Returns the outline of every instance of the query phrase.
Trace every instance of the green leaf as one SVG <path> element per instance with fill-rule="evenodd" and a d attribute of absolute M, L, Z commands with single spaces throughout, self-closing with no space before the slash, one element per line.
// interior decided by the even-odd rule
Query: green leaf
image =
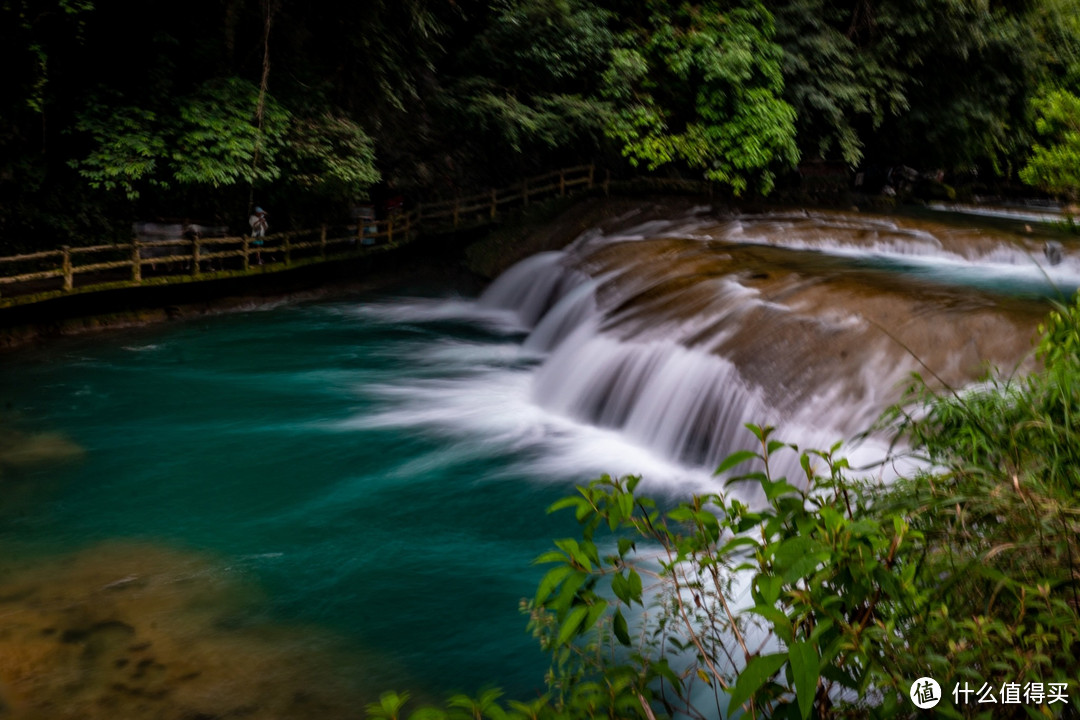
<path fill-rule="evenodd" d="M 826 552 L 819 552 L 803 556 L 787 567 L 782 576 L 783 580 L 788 583 L 793 583 L 805 577 L 813 572 L 822 562 L 827 562 L 830 557 L 830 553 Z"/>
<path fill-rule="evenodd" d="M 589 611 L 589 606 L 585 605 L 579 605 L 572 608 L 560 627 L 556 641 L 556 645 L 564 645 L 575 635 Z"/>
<path fill-rule="evenodd" d="M 765 490 L 766 498 L 771 501 L 783 495 L 792 494 L 802 494 L 799 489 L 791 485 L 784 480 L 779 480 L 769 485 Z"/>
<path fill-rule="evenodd" d="M 700 525 L 703 531 L 710 541 L 714 541 L 720 536 L 720 528 L 718 518 L 707 510 L 702 510 L 694 513 L 694 518 Z"/>
<path fill-rule="evenodd" d="M 545 604 L 547 607 L 559 614 L 560 617 L 564 615 L 573 604 L 579 592 L 589 579 L 589 574 L 579 571 L 573 571 L 563 583 L 556 597 Z"/>
<path fill-rule="evenodd" d="M 760 457 L 757 453 L 746 450 L 733 453 L 726 458 L 715 471 L 713 475 L 719 475 L 729 470 L 736 465 L 749 460 Z"/>
<path fill-rule="evenodd" d="M 558 586 L 573 570 L 569 565 L 560 565 L 549 570 L 540 582 L 535 598 L 536 604 L 544 604 Z"/>
<path fill-rule="evenodd" d="M 632 600 L 636 600 L 638 603 L 643 605 L 642 598 L 643 588 L 640 576 L 634 568 L 630 568 L 628 575 L 629 589 L 629 595 Z"/>
<path fill-rule="evenodd" d="M 367 714 L 372 717 L 381 720 L 391 720 L 398 717 L 401 710 L 408 701 L 410 696 L 408 692 L 404 692 L 400 694 L 390 691 L 381 694 L 378 703 L 374 703 L 367 705 L 366 710 Z"/>
<path fill-rule="evenodd" d="M 774 605 L 778 599 L 784 582 L 782 577 L 771 575 L 759 575 L 757 578 L 758 588 L 765 603 L 769 605 Z"/>
<path fill-rule="evenodd" d="M 694 517 L 694 511 L 687 505 L 683 504 L 668 513 L 668 518 L 673 521 L 678 522 L 690 522 Z"/>
<path fill-rule="evenodd" d="M 750 430 L 759 441 L 764 442 L 768 434 L 768 432 L 772 428 L 763 428 L 753 423 L 748 423 L 744 426 Z"/>
<path fill-rule="evenodd" d="M 752 547 L 756 548 L 758 545 L 758 541 L 750 537 L 740 536 L 732 539 L 725 543 L 717 552 L 717 556 L 721 558 L 725 558 L 739 547 Z"/>
<path fill-rule="evenodd" d="M 611 584 L 613 592 L 617 598 L 628 605 L 632 602 L 630 595 L 630 587 L 628 581 L 621 573 L 616 573 L 612 578 Z"/>
<path fill-rule="evenodd" d="M 789 660 L 791 665 L 799 708 L 803 720 L 807 720 L 813 709 L 815 696 L 819 679 L 819 665 L 817 652 L 812 643 L 803 641 L 792 644 L 789 648 Z"/>
<path fill-rule="evenodd" d="M 674 688 L 679 689 L 682 687 L 682 680 L 671 668 L 668 659 L 664 657 L 655 662 L 652 667 L 653 671 L 659 676 L 668 681 Z"/>
<path fill-rule="evenodd" d="M 788 660 L 787 652 L 768 655 L 753 657 L 739 675 L 731 695 L 729 708 L 741 706 L 775 674 Z"/>
<path fill-rule="evenodd" d="M 775 440 L 770 440 L 767 444 L 767 453 L 770 455 L 783 448 L 790 447 L 787 443 L 781 441 Z"/>
<path fill-rule="evenodd" d="M 742 475 L 734 476 L 725 481 L 725 487 L 732 485 L 738 482 L 744 482 L 753 481 L 763 485 L 769 482 L 768 476 L 764 473 L 759 471 L 748 473 Z"/>
<path fill-rule="evenodd" d="M 556 551 L 549 551 L 544 553 L 533 560 L 533 564 L 545 564 L 557 562 L 563 563 L 566 561 L 566 557 L 563 553 Z"/>
<path fill-rule="evenodd" d="M 566 508 L 576 508 L 582 504 L 588 505 L 587 501 L 582 497 L 578 496 L 569 496 L 561 499 L 550 505 L 547 509 L 547 513 L 553 513 Z"/>
<path fill-rule="evenodd" d="M 583 624 L 583 632 L 596 625 L 599 619 L 607 609 L 608 605 L 607 601 L 598 598 L 590 608 Z"/>
<path fill-rule="evenodd" d="M 832 629 L 834 625 L 834 621 L 829 617 L 819 619 L 812 632 L 810 638 L 811 642 L 817 643 L 821 637 Z"/>
<path fill-rule="evenodd" d="M 620 609 L 617 609 L 614 616 L 613 623 L 613 630 L 617 640 L 624 646 L 630 646 L 630 640 L 627 623 Z"/>
<path fill-rule="evenodd" d="M 566 538 L 555 541 L 555 545 L 568 554 L 575 563 L 588 571 L 592 571 L 592 564 L 588 556 L 590 550 L 595 554 L 595 546 L 588 542 L 585 542 L 585 548 L 573 538 Z"/>
<path fill-rule="evenodd" d="M 773 630 L 781 641 L 789 643 L 793 640 L 794 632 L 791 621 L 784 612 L 772 605 L 758 605 L 746 611 L 759 615 L 769 621 L 773 625 Z"/>

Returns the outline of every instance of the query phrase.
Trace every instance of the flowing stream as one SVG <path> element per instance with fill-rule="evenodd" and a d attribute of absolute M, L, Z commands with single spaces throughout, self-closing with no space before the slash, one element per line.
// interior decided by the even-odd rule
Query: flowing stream
<path fill-rule="evenodd" d="M 704 209 L 664 220 L 627 217 L 586 234 L 565 251 L 537 255 L 505 273 L 478 300 L 428 288 L 274 307 L 60 341 L 0 359 L 4 440 L 0 446 L 0 717 L 354 717 L 384 689 L 410 690 L 427 700 L 496 683 L 518 698 L 536 695 L 546 666 L 517 607 L 544 572 L 529 561 L 576 528 L 572 518 L 545 515 L 545 506 L 599 473 L 644 475 L 643 489 L 671 497 L 719 487 L 711 471 L 726 454 L 750 444 L 744 422 L 775 423 L 786 440 L 821 447 L 867 428 L 915 370 L 958 388 L 979 378 L 988 363 L 1007 369 L 1022 365 L 1047 299 L 1080 286 L 1080 258 L 1069 253 L 1055 266 L 1042 257 L 1042 239 L 1009 229 L 828 212 L 719 217 Z M 873 437 L 851 452 L 863 461 L 881 457 L 885 444 Z"/>

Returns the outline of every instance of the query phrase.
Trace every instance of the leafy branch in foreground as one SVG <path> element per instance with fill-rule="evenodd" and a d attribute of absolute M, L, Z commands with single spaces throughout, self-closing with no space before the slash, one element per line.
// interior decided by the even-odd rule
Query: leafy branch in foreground
<path fill-rule="evenodd" d="M 424 720 L 440 718 L 717 717 L 909 717 L 918 712 L 907 696 L 914 680 L 929 675 L 940 683 L 944 696 L 935 711 L 943 717 L 987 717 L 987 705 L 951 692 L 958 687 L 994 697 L 993 717 L 1058 717 L 1077 713 L 1080 659 L 1080 300 L 1050 315 L 1037 353 L 1046 368 L 1025 378 L 991 381 L 976 389 L 946 397 L 934 395 L 918 380 L 906 402 L 887 415 L 892 431 L 924 459 L 923 470 L 889 483 L 854 477 L 838 450 L 803 451 L 773 438 L 772 428 L 749 425 L 758 449 L 730 455 L 717 472 L 728 476 L 724 492 L 700 495 L 671 507 L 637 494 L 639 478 L 600 477 L 550 509 L 574 511 L 581 537 L 560 539 L 537 562 L 551 565 L 526 608 L 532 630 L 552 659 L 546 694 L 529 704 L 501 704 L 497 690 L 472 699 L 457 695 L 443 708 L 422 708 L 408 717 Z M 773 477 L 775 455 L 799 452 L 800 477 Z M 372 715 L 389 720 L 402 716 L 403 698 L 388 694 Z M 1014 702 L 1023 687 L 1038 687 L 1041 694 Z"/>
<path fill-rule="evenodd" d="M 698 496 L 663 513 L 652 500 L 635 496 L 637 478 L 595 481 L 555 507 L 572 507 L 583 526 L 583 541 L 557 541 L 562 553 L 540 558 L 561 563 L 548 573 L 534 601 L 533 623 L 555 658 L 556 709 L 574 716 L 578 698 L 565 690 L 596 676 L 612 700 L 589 707 L 587 714 L 626 714 L 615 704 L 622 689 L 607 679 L 613 674 L 633 677 L 639 715 L 678 714 L 705 718 L 743 707 L 752 716 L 808 717 L 866 706 L 868 694 L 886 710 L 898 706 L 910 683 L 891 671 L 901 650 L 896 620 L 919 603 L 919 593 L 903 563 L 902 547 L 919 538 L 901 517 L 884 520 L 870 516 L 868 486 L 845 478 L 846 461 L 829 452 L 810 451 L 799 455 L 805 477 L 792 481 L 771 476 L 770 461 L 774 454 L 797 449 L 771 438 L 772 429 L 750 426 L 761 448 L 732 455 L 718 470 L 723 473 L 752 460 L 762 469 L 731 477 L 726 485 L 751 483 L 764 494 L 756 508 L 722 494 Z M 616 536 L 617 553 L 600 556 L 595 533 L 605 527 Z M 609 623 L 587 621 L 611 597 L 615 609 Z M 587 641 L 570 644 L 569 639 L 587 635 Z M 592 660 L 603 647 L 603 661 Z"/>

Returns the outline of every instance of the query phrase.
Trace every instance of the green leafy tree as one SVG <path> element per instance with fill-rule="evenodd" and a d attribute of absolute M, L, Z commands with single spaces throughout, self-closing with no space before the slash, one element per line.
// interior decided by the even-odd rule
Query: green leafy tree
<path fill-rule="evenodd" d="M 776 17 L 777 30 L 776 41 L 783 49 L 784 98 L 796 111 L 797 138 L 803 157 L 826 159 L 838 157 L 853 166 L 861 162 L 868 132 L 875 132 L 887 118 L 898 115 L 909 107 L 905 91 L 910 75 L 886 52 L 889 47 L 879 48 L 878 38 L 871 30 L 877 27 L 877 20 L 861 19 L 856 7 L 847 3 L 824 0 L 796 0 L 770 6 Z"/>
<path fill-rule="evenodd" d="M 157 112 L 130 106 L 113 107 L 95 106 L 82 115 L 76 129 L 91 136 L 94 148 L 85 158 L 72 162 L 93 187 L 122 191 L 131 199 L 137 198 L 142 185 L 165 187 L 175 184 L 202 185 L 214 188 L 265 185 L 281 180 L 299 188 L 344 199 L 356 198 L 378 179 L 371 140 L 357 124 L 332 113 L 297 118 L 270 95 L 260 99 L 258 87 L 236 77 L 210 80 L 190 95 L 179 99 L 173 111 Z"/>
<path fill-rule="evenodd" d="M 599 4 L 580 0 L 503 0 L 491 3 L 488 14 L 470 18 L 480 28 L 460 52 L 448 58 L 441 69 L 450 77 L 435 101 L 448 123 L 440 130 L 456 139 L 455 165 L 472 169 L 480 157 L 494 174 L 508 182 L 557 164 L 579 164 L 582 158 L 593 156 L 603 144 L 604 132 L 612 108 L 596 91 L 613 46 L 612 14 Z"/>
<path fill-rule="evenodd" d="M 799 157 L 795 142 L 795 112 L 782 98 L 781 49 L 773 42 L 773 18 L 763 4 L 749 0 L 739 3 L 650 2 L 641 18 L 632 17 L 619 38 L 604 78 L 602 93 L 616 108 L 607 130 L 633 165 L 642 164 L 651 169 L 674 163 L 701 171 L 706 178 L 729 186 L 737 195 L 751 188 L 767 193 L 773 186 L 776 168 L 794 164 Z"/>
<path fill-rule="evenodd" d="M 1080 97 L 1063 90 L 1055 90 L 1035 101 L 1034 105 L 1037 115 L 1036 130 L 1045 143 L 1037 142 L 1032 149 L 1032 154 L 1027 164 L 1019 173 L 1023 181 L 1049 192 L 1066 196 L 1073 199 L 1080 197 Z"/>
<path fill-rule="evenodd" d="M 1080 0 L 1039 0 L 1031 5 L 1029 18 L 1037 38 L 1037 47 L 1041 52 L 1040 65 L 1041 75 L 1040 85 L 1076 89 L 1080 84 Z"/>

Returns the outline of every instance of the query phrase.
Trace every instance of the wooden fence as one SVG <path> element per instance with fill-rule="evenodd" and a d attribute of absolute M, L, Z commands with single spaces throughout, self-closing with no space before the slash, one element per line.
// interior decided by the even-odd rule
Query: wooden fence
<path fill-rule="evenodd" d="M 311 264 L 346 259 L 393 248 L 408 242 L 421 233 L 443 232 L 490 223 L 507 210 L 595 186 L 595 167 L 591 165 L 559 170 L 526 179 L 514 187 L 418 205 L 413 210 L 378 221 L 359 221 L 355 234 L 328 237 L 327 228 L 277 233 L 262 238 L 240 237 L 213 237 L 125 243 L 59 249 L 0 258 L 0 307 L 37 302 L 68 294 L 137 286 L 182 283 L 280 271 Z M 607 175 L 602 185 L 607 191 Z"/>

